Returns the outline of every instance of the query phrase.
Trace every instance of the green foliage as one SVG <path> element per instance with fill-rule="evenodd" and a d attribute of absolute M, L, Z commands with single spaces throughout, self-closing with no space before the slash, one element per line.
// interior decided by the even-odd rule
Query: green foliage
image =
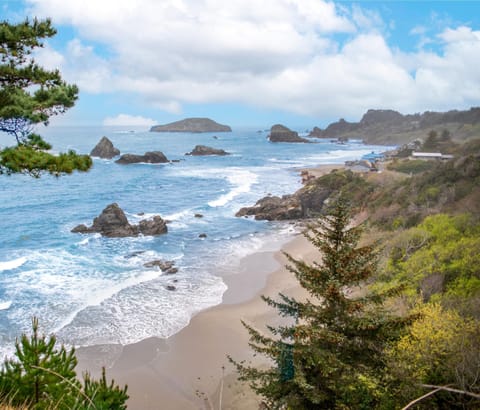
<path fill-rule="evenodd" d="M 408 174 L 416 174 L 432 169 L 435 165 L 434 161 L 430 161 L 415 159 L 416 160 L 411 160 L 395 161 L 391 163 L 386 167 L 391 170 Z"/>
<path fill-rule="evenodd" d="M 426 217 L 423 222 L 416 227 L 402 232 L 397 235 L 391 246 L 390 255 L 385 273 L 388 280 L 406 283 L 409 294 L 414 296 L 420 293 L 424 300 L 428 300 L 435 294 L 441 295 L 445 294 L 452 298 L 462 298 L 476 295 L 480 288 L 480 273 L 477 268 L 480 264 L 480 224 L 470 215 L 465 215 L 452 216 L 443 214 Z"/>
<path fill-rule="evenodd" d="M 73 106 L 78 96 L 78 88 L 63 81 L 58 70 L 48 71 L 39 66 L 31 56 L 35 49 L 43 46 L 42 40 L 54 36 L 56 32 L 49 19 L 42 21 L 35 19 L 31 21 L 27 20 L 18 24 L 11 24 L 5 21 L 0 22 L 0 131 L 15 137 L 17 146 L 0 150 L 0 173 L 7 174 L 23 172 L 37 177 L 43 172 L 48 172 L 57 176 L 64 173 L 70 173 L 74 170 L 87 171 L 92 163 L 89 157 L 78 155 L 71 151 L 66 154 L 60 154 L 59 158 L 47 152 L 51 147 L 38 136 L 32 133 L 35 124 L 43 123 L 47 126 L 50 116 L 64 113 Z"/>
<path fill-rule="evenodd" d="M 38 321 L 35 317 L 32 321 L 33 334 L 29 337 L 24 334 L 16 344 L 16 360 L 10 359 L 6 360 L 0 374 L 0 397 L 6 398 L 8 402 L 15 406 L 27 405 L 33 409 L 49 409 L 70 410 L 75 409 L 122 410 L 126 408 L 125 402 L 128 398 L 126 386 L 122 389 L 114 385 L 113 380 L 108 386 L 104 369 L 100 381 L 96 381 L 85 375 L 83 389 L 76 377 L 75 369 L 77 362 L 74 348 L 69 351 L 63 346 L 57 347 L 55 335 L 48 337 L 39 334 Z"/>
<path fill-rule="evenodd" d="M 340 197 L 316 223 L 310 226 L 306 236 L 322 255 L 321 261 L 310 265 L 287 254 L 290 264 L 287 268 L 296 276 L 302 287 L 311 295 L 307 301 L 300 301 L 280 293 L 279 300 L 263 297 L 266 302 L 278 310 L 280 315 L 288 319 L 284 326 L 268 327 L 273 337 L 264 335 L 249 325 L 244 323 L 250 335 L 250 345 L 254 352 L 267 356 L 276 364 L 271 368 L 261 369 L 232 360 L 240 374 L 240 380 L 248 381 L 255 392 L 263 396 L 272 408 L 312 409 L 326 408 L 331 409 L 367 409 L 385 403 L 385 390 L 382 377 L 385 364 L 383 352 L 388 342 L 395 339 L 399 331 L 410 318 L 402 319 L 390 315 L 383 307 L 384 301 L 400 290 L 396 287 L 386 291 L 353 296 L 351 292 L 352 288 L 365 283 L 377 270 L 377 253 L 372 245 L 357 247 L 362 230 L 358 227 L 351 227 L 350 207 Z M 292 354 L 285 354 L 290 350 Z"/>
<path fill-rule="evenodd" d="M 402 401 L 408 401 L 410 397 L 422 396 L 425 392 L 421 385 L 433 385 L 454 387 L 458 389 L 476 394 L 480 393 L 480 331 L 480 321 L 470 317 L 462 317 L 457 311 L 445 309 L 439 304 L 434 303 L 420 306 L 417 310 L 421 316 L 414 322 L 407 332 L 392 348 L 389 352 L 391 369 L 402 382 L 399 386 L 399 396 L 403 397 Z M 441 392 L 421 402 L 420 409 L 478 409 L 480 405 L 480 400 L 466 395 L 453 394 L 446 394 Z"/>
<path fill-rule="evenodd" d="M 455 213 L 468 211 L 474 214 L 480 214 L 480 140 L 476 139 L 456 148 L 455 159 L 443 162 L 431 161 L 427 170 L 386 186 L 378 187 L 375 193 L 363 199 L 363 202 L 369 210 L 371 222 L 386 229 L 410 228 L 421 222 L 425 216 L 442 212 Z M 414 161 L 406 161 L 407 164 Z M 404 162 L 396 162 L 400 165 Z"/>

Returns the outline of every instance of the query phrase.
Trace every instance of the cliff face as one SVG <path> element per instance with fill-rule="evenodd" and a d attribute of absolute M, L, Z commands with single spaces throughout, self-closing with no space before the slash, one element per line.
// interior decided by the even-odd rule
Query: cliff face
<path fill-rule="evenodd" d="M 426 134 L 431 130 L 441 131 L 446 128 L 456 139 L 466 139 L 479 132 L 480 128 L 480 108 L 476 107 L 466 111 L 431 112 L 403 115 L 397 111 L 389 110 L 368 110 L 359 122 L 348 122 L 341 118 L 338 122 L 331 123 L 324 131 L 316 126 L 309 136 L 324 138 L 360 138 L 369 143 L 403 144 L 418 138 L 425 138 Z"/>
<path fill-rule="evenodd" d="M 195 133 L 208 132 L 231 132 L 232 130 L 229 126 L 220 124 L 208 118 L 188 118 L 182 120 L 167 124 L 163 125 L 157 125 L 152 127 L 149 131 L 156 132 L 191 132 Z"/>

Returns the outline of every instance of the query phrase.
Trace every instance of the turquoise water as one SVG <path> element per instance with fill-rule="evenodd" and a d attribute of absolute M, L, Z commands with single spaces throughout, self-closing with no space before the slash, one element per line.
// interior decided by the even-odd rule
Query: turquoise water
<path fill-rule="evenodd" d="M 240 207 L 253 204 L 267 194 L 280 195 L 291 193 L 301 186 L 297 168 L 333 163 L 360 158 L 364 153 L 385 149 L 353 141 L 343 146 L 325 140 L 314 144 L 274 144 L 267 141 L 267 133 L 251 129 L 235 130 L 231 133 L 208 134 L 151 133 L 146 130 L 86 127 L 78 128 L 59 127 L 42 130 L 43 134 L 58 152 L 73 149 L 80 153 L 89 153 L 103 135 L 107 136 L 122 153 L 142 153 L 160 149 L 174 163 L 154 165 L 148 164 L 119 165 L 109 160 L 95 159 L 91 171 L 58 178 L 47 175 L 37 179 L 21 175 L 0 178 L 0 355 L 10 352 L 16 336 L 29 329 L 32 315 L 38 316 L 45 333 L 55 332 L 60 340 L 70 345 L 84 346 L 107 343 L 129 344 L 151 336 L 168 337 L 187 325 L 192 315 L 201 310 L 220 303 L 226 287 L 222 277 L 234 273 L 242 257 L 259 250 L 276 250 L 293 232 L 290 224 L 261 222 L 233 216 Z M 168 234 L 156 237 L 118 238 L 74 234 L 69 231 L 79 223 L 89 224 L 111 202 L 117 202 L 132 223 L 157 213 L 169 221 Z M 198 143 L 224 149 L 233 155 L 223 157 L 200 157 L 184 156 Z M 174 260 L 180 271 L 174 275 L 162 275 L 160 271 L 143 267 L 144 263 L 154 259 Z M 6 135 L 0 135 L 0 147 L 13 143 Z M 167 290 L 167 285 L 175 285 L 176 291 Z M 204 218 L 194 218 L 195 213 L 203 214 Z M 207 234 L 207 238 L 199 239 L 201 233 Z"/>

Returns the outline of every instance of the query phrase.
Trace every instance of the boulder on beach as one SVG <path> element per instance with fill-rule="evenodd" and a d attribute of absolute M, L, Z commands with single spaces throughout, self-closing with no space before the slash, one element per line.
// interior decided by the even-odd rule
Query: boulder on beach
<path fill-rule="evenodd" d="M 153 164 L 160 163 L 168 163 L 169 161 L 164 154 L 160 151 L 155 151 L 151 152 L 147 152 L 143 155 L 131 154 L 124 154 L 117 160 L 114 162 L 121 164 L 144 163 L 149 163 Z"/>
<path fill-rule="evenodd" d="M 107 137 L 103 136 L 101 139 L 91 152 L 90 155 L 94 157 L 97 157 L 105 159 L 110 159 L 120 154 L 120 152 Z"/>
<path fill-rule="evenodd" d="M 297 132 L 293 131 L 286 127 L 280 124 L 277 124 L 273 126 L 272 125 L 268 139 L 272 142 L 278 142 L 299 143 L 310 143 L 310 141 L 304 138 L 299 137 Z"/>
<path fill-rule="evenodd" d="M 223 155 L 228 155 L 230 154 L 222 149 L 218 149 L 210 147 L 203 145 L 197 145 L 192 151 L 186 154 L 187 155 L 197 156 L 216 155 L 225 156 Z"/>
<path fill-rule="evenodd" d="M 128 237 L 137 236 L 140 234 L 151 236 L 159 235 L 167 232 L 166 224 L 160 216 L 156 216 L 149 220 L 144 220 L 140 221 L 139 225 L 133 225 L 129 223 L 122 209 L 115 202 L 106 207 L 98 217 L 94 218 L 92 226 L 88 227 L 83 224 L 74 227 L 70 232 L 79 233 L 99 233 L 103 236 L 112 238 L 117 237 Z"/>

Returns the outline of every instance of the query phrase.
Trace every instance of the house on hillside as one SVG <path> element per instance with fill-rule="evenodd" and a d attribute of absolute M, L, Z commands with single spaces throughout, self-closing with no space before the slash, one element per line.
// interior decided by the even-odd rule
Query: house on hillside
<path fill-rule="evenodd" d="M 383 153 L 376 153 L 372 151 L 371 153 L 366 154 L 361 157 L 362 160 L 365 160 L 369 161 L 373 163 L 380 160 L 383 160 L 385 156 L 384 155 Z"/>
<path fill-rule="evenodd" d="M 453 155 L 438 153 L 440 152 L 414 152 L 416 151 L 412 152 L 411 157 L 413 159 L 434 160 L 449 160 L 454 158 L 454 156 Z"/>

